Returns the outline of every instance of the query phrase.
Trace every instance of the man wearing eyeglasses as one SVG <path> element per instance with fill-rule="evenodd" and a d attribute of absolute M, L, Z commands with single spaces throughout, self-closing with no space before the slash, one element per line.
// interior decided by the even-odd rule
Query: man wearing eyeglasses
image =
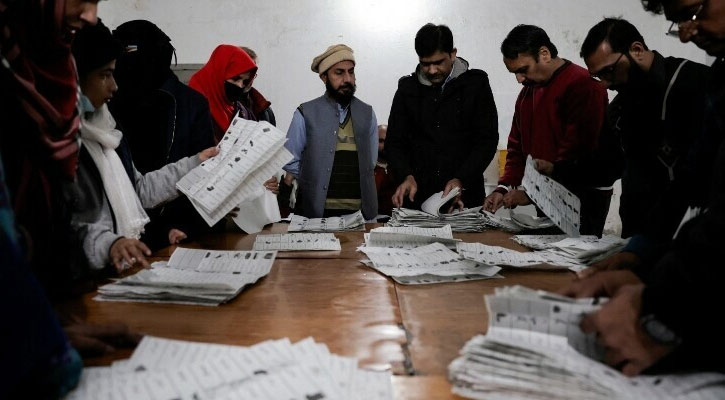
<path fill-rule="evenodd" d="M 708 86 L 701 132 L 687 159 L 696 174 L 689 176 L 693 190 L 704 191 L 706 200 L 701 209 L 688 212 L 691 218 L 684 219 L 666 253 L 646 269 L 639 269 L 636 275 L 630 271 L 599 271 L 561 291 L 573 296 L 607 296 L 611 299 L 597 312 L 583 318 L 581 326 L 585 332 L 594 333 L 607 350 L 603 360 L 630 375 L 636 375 L 652 367 L 682 371 L 704 370 L 725 371 L 725 343 L 720 330 L 713 328 L 713 308 L 721 304 L 718 298 L 725 276 L 722 259 L 722 245 L 725 240 L 725 144 L 722 140 L 725 135 L 725 38 L 725 0 L 695 1 L 691 0 L 644 1 L 645 8 L 656 13 L 664 12 L 668 19 L 676 24 L 681 42 L 691 41 L 718 59 L 711 69 L 713 78 Z"/>
<path fill-rule="evenodd" d="M 622 237 L 629 237 L 643 231 L 648 223 L 655 229 L 666 229 L 673 235 L 681 216 L 663 215 L 653 216 L 650 212 L 672 182 L 681 176 L 687 153 L 701 128 L 707 81 L 709 77 L 709 67 L 698 63 L 675 57 L 664 57 L 657 52 L 649 49 L 637 28 L 624 19 L 606 18 L 591 28 L 583 43 L 580 54 L 585 61 L 591 75 L 604 87 L 619 92 L 608 108 L 609 118 L 625 152 L 626 163 L 622 178 L 622 192 L 619 212 L 622 220 Z M 688 196 L 677 196 L 683 200 Z"/>
<path fill-rule="evenodd" d="M 485 210 L 494 212 L 502 206 L 510 208 L 531 203 L 524 191 L 517 189 L 523 178 L 526 157 L 530 155 L 534 158 L 540 171 L 562 184 L 581 199 L 581 234 L 601 235 L 609 206 L 614 178 L 598 172 L 609 167 L 605 165 L 592 166 L 590 161 L 598 149 L 608 100 L 606 91 L 593 80 L 585 69 L 559 57 L 557 49 L 543 29 L 532 25 L 519 25 L 511 31 L 501 45 L 505 66 L 524 87 L 517 98 L 511 130 L 508 139 L 506 165 L 498 187 L 485 200 L 483 206 Z"/>

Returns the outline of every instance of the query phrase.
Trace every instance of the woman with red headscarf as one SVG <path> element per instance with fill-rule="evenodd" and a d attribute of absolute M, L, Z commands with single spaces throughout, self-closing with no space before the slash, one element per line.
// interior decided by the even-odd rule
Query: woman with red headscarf
<path fill-rule="evenodd" d="M 244 119 L 258 121 L 253 112 L 242 104 L 241 100 L 245 93 L 245 88 L 251 87 L 257 72 L 257 66 L 250 56 L 240 48 L 232 45 L 222 44 L 213 51 L 208 62 L 196 73 L 190 79 L 189 86 L 196 90 L 205 96 L 209 103 L 210 111 L 215 123 L 215 139 L 217 143 L 223 136 L 232 120 L 237 113 Z M 277 178 L 273 177 L 264 184 L 266 188 L 278 195 L 279 189 Z"/>

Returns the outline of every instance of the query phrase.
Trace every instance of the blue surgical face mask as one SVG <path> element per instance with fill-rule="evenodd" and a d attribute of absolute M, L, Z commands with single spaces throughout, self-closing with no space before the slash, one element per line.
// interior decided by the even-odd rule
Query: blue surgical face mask
<path fill-rule="evenodd" d="M 80 107 L 82 112 L 85 113 L 92 113 L 96 111 L 96 109 L 93 105 L 88 97 L 84 95 L 81 95 L 80 102 Z"/>

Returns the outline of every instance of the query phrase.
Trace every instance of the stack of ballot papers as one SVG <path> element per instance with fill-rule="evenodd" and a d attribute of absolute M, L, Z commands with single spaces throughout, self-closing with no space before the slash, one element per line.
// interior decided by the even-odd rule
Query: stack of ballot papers
<path fill-rule="evenodd" d="M 293 156 L 283 146 L 286 141 L 286 134 L 265 121 L 257 122 L 235 117 L 218 146 L 219 154 L 205 161 L 182 178 L 176 185 L 178 190 L 187 196 L 195 208 L 211 227 L 238 206 L 239 208 L 235 221 L 243 229 L 250 231 L 258 231 L 264 224 L 279 221 L 279 210 L 275 198 L 266 193 L 263 183 L 276 175 L 286 163 L 292 160 Z M 251 206 L 246 205 L 251 202 Z"/>
<path fill-rule="evenodd" d="M 519 213 L 515 213 L 513 209 L 509 209 L 508 212 L 508 217 L 496 215 L 487 211 L 483 211 L 484 219 L 484 226 L 487 228 L 501 230 L 509 232 L 516 233 L 526 230 L 533 230 L 549 228 L 555 224 L 547 217 L 536 217 Z"/>
<path fill-rule="evenodd" d="M 255 238 L 255 242 L 253 248 L 255 250 L 301 251 L 316 251 L 320 250 L 335 251 L 340 251 L 341 247 L 339 239 L 332 233 L 290 233 L 288 234 L 269 234 L 259 235 Z"/>
<path fill-rule="evenodd" d="M 269 273 L 277 253 L 273 251 L 217 251 L 196 249 L 176 248 L 168 262 L 157 262 L 152 264 L 152 268 L 142 270 L 135 274 L 118 280 L 113 283 L 99 287 L 95 300 L 104 301 L 125 301 L 212 305 L 218 305 L 228 301 L 237 296 L 245 286 L 252 284 Z"/>
<path fill-rule="evenodd" d="M 725 375 L 714 373 L 644 376 L 629 378 L 601 362 L 603 352 L 594 336 L 582 333 L 579 323 L 583 315 L 597 310 L 600 306 L 597 299 L 567 299 L 555 294 L 516 287 L 498 289 L 494 295 L 486 296 L 489 318 L 488 334 L 474 337 L 463 346 L 459 357 L 449 365 L 449 377 L 455 394 L 472 399 L 602 399 L 725 399 Z"/>
<path fill-rule="evenodd" d="M 361 262 L 402 284 L 423 284 L 453 282 L 494 278 L 498 278 L 499 267 L 484 264 L 464 259 L 441 243 L 434 243 L 410 249 L 379 247 L 361 247 L 360 250 L 369 258 Z"/>
<path fill-rule="evenodd" d="M 308 338 L 293 344 L 288 339 L 272 340 L 247 347 L 190 342 L 145 336 L 129 359 L 115 362 L 111 367 L 85 367 L 76 389 L 67 396 L 66 400 L 106 400 L 129 399 L 160 400 L 305 400 L 316 399 L 393 400 L 391 372 L 375 372 L 359 368 L 357 359 L 331 354 L 326 346 Z"/>
<path fill-rule="evenodd" d="M 577 273 L 590 265 L 622 250 L 629 240 L 611 236 L 605 236 L 600 239 L 595 236 L 568 237 L 564 235 L 517 235 L 512 239 L 537 251 L 529 252 L 521 252 L 496 246 L 491 246 L 478 243 L 457 243 L 457 252 L 464 258 L 485 264 L 512 267 L 533 267 L 545 269 L 569 269 Z"/>
<path fill-rule="evenodd" d="M 315 232 L 357 231 L 365 231 L 365 220 L 360 210 L 354 213 L 338 217 L 316 218 L 308 218 L 292 214 L 290 216 L 290 223 L 288 228 L 288 232 L 300 232 L 304 231 Z"/>
<path fill-rule="evenodd" d="M 485 226 L 485 221 L 483 215 L 479 212 L 481 207 L 477 207 L 446 214 L 435 215 L 423 211 L 404 208 L 397 208 L 393 209 L 391 218 L 386 225 L 390 227 L 411 227 L 434 228 L 442 227 L 446 225 L 450 225 L 453 232 L 480 232 L 484 230 Z"/>
<path fill-rule="evenodd" d="M 438 228 L 404 227 L 381 227 L 372 229 L 369 233 L 364 234 L 365 246 L 370 247 L 400 248 L 405 249 L 410 249 L 433 243 L 441 243 L 450 248 L 455 248 L 460 239 L 454 239 L 452 233 L 451 225 L 446 225 Z"/>

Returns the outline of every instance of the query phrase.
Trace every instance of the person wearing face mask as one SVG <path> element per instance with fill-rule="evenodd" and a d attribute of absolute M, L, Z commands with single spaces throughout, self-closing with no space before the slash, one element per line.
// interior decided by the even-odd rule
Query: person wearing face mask
<path fill-rule="evenodd" d="M 322 96 L 302 104 L 295 110 L 287 135 L 286 147 L 294 157 L 284 168 L 286 172 L 284 183 L 288 188 L 296 178 L 298 185 L 297 199 L 294 210 L 295 214 L 315 218 L 347 214 L 360 210 L 367 221 L 376 218 L 378 207 L 374 171 L 377 155 L 377 120 L 372 107 L 354 96 L 356 89 L 354 53 L 351 48 L 343 44 L 329 46 L 326 51 L 314 58 L 311 67 L 325 85 L 326 91 Z"/>
<path fill-rule="evenodd" d="M 393 101 L 388 122 L 388 132 L 385 145 L 390 169 L 397 188 L 391 200 L 395 207 L 409 207 L 418 208 L 430 196 L 442 190 L 446 196 L 455 186 L 462 190 L 462 195 L 457 196 L 451 208 L 478 205 L 485 194 L 483 172 L 494 157 L 499 138 L 497 111 L 487 75 L 483 70 L 469 68 L 468 62 L 457 55 L 451 30 L 446 25 L 436 25 L 429 23 L 419 29 L 415 38 L 415 49 L 419 62 L 414 73 L 400 79 Z"/>
<path fill-rule="evenodd" d="M 593 166 L 589 165 L 599 146 L 608 102 L 606 90 L 591 78 L 587 70 L 559 57 L 557 49 L 543 29 L 532 25 L 519 25 L 511 31 L 501 45 L 504 63 L 508 69 L 524 87 L 517 98 L 512 125 L 508 140 L 506 162 L 503 175 L 500 179 L 498 187 L 485 199 L 483 209 L 494 212 L 502 206 L 510 208 L 531 203 L 524 191 L 516 188 L 522 183 L 527 155 L 531 155 L 536 160 L 539 171 L 550 176 L 578 196 L 581 201 L 580 234 L 601 235 L 609 207 L 612 190 L 611 186 L 616 178 L 609 175 L 595 175 L 596 170 L 607 166 Z"/>
<path fill-rule="evenodd" d="M 244 89 L 245 94 L 241 100 L 243 105 L 251 110 L 260 121 L 266 121 L 275 126 L 276 126 L 276 118 L 271 107 L 271 102 L 264 97 L 253 85 L 254 80 L 257 76 L 256 72 L 252 80 Z M 258 57 L 256 52 L 250 48 L 245 46 L 241 46 L 241 49 L 245 51 L 252 59 L 258 66 Z"/>
<path fill-rule="evenodd" d="M 237 46 L 223 44 L 216 47 L 206 64 L 192 76 L 188 85 L 206 97 L 214 123 L 214 136 L 217 143 L 221 140 L 236 114 L 241 118 L 255 121 L 259 120 L 251 108 L 244 105 L 242 100 L 245 96 L 245 89 L 250 88 L 257 72 L 257 67 L 252 58 L 243 50 Z M 276 194 L 280 192 L 277 178 L 273 177 L 264 183 L 266 189 Z"/>
<path fill-rule="evenodd" d="M 153 23 L 143 20 L 124 22 L 113 31 L 113 36 L 121 43 L 123 50 L 116 62 L 114 74 L 119 89 L 109 104 L 109 109 L 119 125 L 123 127 L 124 136 L 128 142 L 136 168 L 142 173 L 158 170 L 165 165 L 195 154 L 214 145 L 213 125 L 208 103 L 204 96 L 180 82 L 170 68 L 174 51 L 170 38 Z M 161 248 L 207 231 L 208 227 L 184 195 L 175 200 L 149 212 L 150 220 L 141 239 L 153 250 Z"/>

